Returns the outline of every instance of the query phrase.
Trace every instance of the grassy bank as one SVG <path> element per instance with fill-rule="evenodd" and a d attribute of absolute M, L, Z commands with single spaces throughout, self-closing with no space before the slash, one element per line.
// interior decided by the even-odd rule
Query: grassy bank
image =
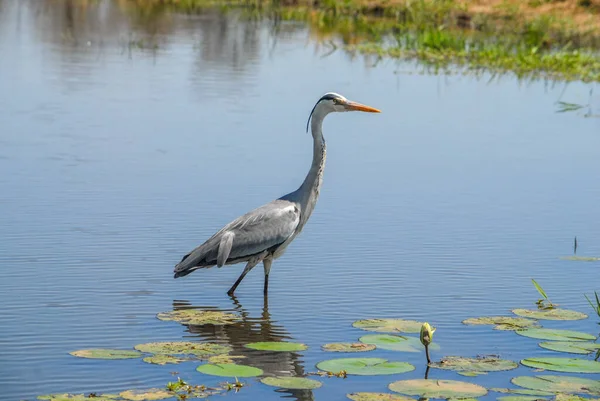
<path fill-rule="evenodd" d="M 436 68 L 458 68 L 470 70 L 487 70 L 495 72 L 511 72 L 521 75 L 532 75 L 562 80 L 600 81 L 600 0 L 477 0 L 468 2 L 455 0 L 316 0 L 312 1 L 302 0 L 127 0 L 141 7 L 173 7 L 187 12 L 209 7 L 244 10 L 245 14 L 252 17 L 268 17 L 274 21 L 287 20 L 298 20 L 307 22 L 313 36 L 322 42 L 340 38 L 346 49 L 383 56 L 418 60 Z"/>

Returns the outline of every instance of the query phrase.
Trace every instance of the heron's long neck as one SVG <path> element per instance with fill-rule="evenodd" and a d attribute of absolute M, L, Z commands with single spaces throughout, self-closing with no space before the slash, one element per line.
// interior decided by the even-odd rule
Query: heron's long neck
<path fill-rule="evenodd" d="M 301 206 L 301 210 L 300 229 L 304 225 L 312 213 L 318 198 L 322 183 L 322 179 L 325 166 L 326 156 L 326 146 L 322 131 L 322 122 L 325 115 L 320 113 L 314 112 L 311 124 L 311 130 L 313 138 L 313 160 L 309 171 L 304 181 L 297 192 L 298 196 L 298 200 Z"/>

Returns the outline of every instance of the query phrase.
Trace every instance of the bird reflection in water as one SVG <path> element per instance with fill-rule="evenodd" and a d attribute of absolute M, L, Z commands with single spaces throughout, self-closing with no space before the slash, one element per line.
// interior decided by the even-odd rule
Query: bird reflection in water
<path fill-rule="evenodd" d="M 186 325 L 189 333 L 203 341 L 214 342 L 228 345 L 232 347 L 231 355 L 246 357 L 238 362 L 242 364 L 247 364 L 262 369 L 265 376 L 288 376 L 301 377 L 305 375 L 305 370 L 301 359 L 302 355 L 297 352 L 279 352 L 255 350 L 246 348 L 246 344 L 255 342 L 288 341 L 292 338 L 282 325 L 272 321 L 268 306 L 268 296 L 264 296 L 262 312 L 260 317 L 253 317 L 242 305 L 235 296 L 230 296 L 233 306 L 231 310 L 222 310 L 212 307 L 199 307 L 198 309 L 227 312 L 234 312 L 239 315 L 241 319 L 233 324 L 221 325 Z M 301 401 L 314 401 L 312 390 L 282 389 L 277 389 L 276 392 L 282 393 L 282 398 L 289 398 Z M 173 300 L 173 310 L 189 309 L 193 307 L 187 300 Z"/>

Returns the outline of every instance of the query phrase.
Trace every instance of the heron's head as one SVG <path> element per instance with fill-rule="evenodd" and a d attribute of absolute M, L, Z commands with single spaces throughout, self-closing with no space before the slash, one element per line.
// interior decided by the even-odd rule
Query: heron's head
<path fill-rule="evenodd" d="M 310 120 L 314 115 L 318 115 L 321 118 L 332 112 L 339 112 L 358 111 L 376 113 L 381 112 L 378 109 L 355 102 L 347 99 L 341 95 L 333 92 L 329 92 L 322 96 L 313 108 L 307 122 L 307 132 L 309 126 Z"/>

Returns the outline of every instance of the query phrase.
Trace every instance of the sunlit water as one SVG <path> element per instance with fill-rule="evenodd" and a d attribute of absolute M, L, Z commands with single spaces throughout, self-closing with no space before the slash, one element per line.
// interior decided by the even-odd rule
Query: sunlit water
<path fill-rule="evenodd" d="M 422 75 L 420 66 L 364 58 L 316 44 L 304 26 L 285 22 L 275 30 L 270 22 L 248 22 L 214 12 L 198 16 L 163 14 L 143 18 L 126 2 L 90 2 L 0 0 L 0 399 L 34 399 L 37 395 L 58 392 L 117 392 L 132 388 L 162 387 L 177 375 L 195 384 L 215 384 L 225 380 L 196 373 L 197 363 L 157 366 L 136 360 L 110 361 L 75 358 L 67 353 L 82 348 L 129 348 L 141 342 L 189 339 L 228 343 L 268 374 L 303 374 L 316 371 L 316 362 L 345 355 L 321 352 L 320 346 L 326 342 L 355 341 L 366 332 L 351 327 L 352 321 L 373 316 L 427 320 L 438 328 L 434 338 L 443 347 L 432 356 L 494 354 L 513 360 L 552 353 L 537 347 L 536 341 L 486 327 L 466 327 L 460 322 L 468 317 L 509 313 L 513 307 L 532 307 L 538 296 L 529 279 L 536 278 L 556 304 L 591 313 L 583 295 L 600 289 L 600 264 L 563 261 L 558 257 L 572 254 L 573 237 L 578 236 L 580 256 L 600 256 L 600 119 L 556 112 L 556 100 L 587 103 L 592 85 L 518 81 L 510 77 L 489 81 L 489 77 Z M 329 157 L 319 204 L 306 228 L 273 268 L 268 305 L 262 297 L 262 266 L 254 270 L 239 287 L 236 300 L 225 295 L 243 266 L 201 271 L 174 281 L 171 269 L 180 258 L 232 218 L 298 187 L 308 169 L 313 146 L 303 127 L 314 102 L 326 91 L 335 91 L 383 110 L 379 115 L 354 113 L 328 116 L 324 127 Z M 319 378 L 325 384 L 315 391 L 279 391 L 248 378 L 249 386 L 231 397 L 241 400 L 299 399 L 338 400 L 355 391 L 386 391 L 390 381 L 424 376 L 425 355 L 377 350 L 360 356 L 377 356 L 414 363 L 416 371 L 394 376 Z M 243 313 L 244 321 L 229 327 L 188 327 L 155 319 L 156 313 L 188 305 Z M 242 348 L 248 342 L 284 339 L 306 343 L 310 349 L 300 353 L 259 353 Z M 512 376 L 535 374 L 531 368 L 466 379 L 489 387 L 507 387 Z M 576 322 L 544 322 L 544 326 L 598 332 L 598 317 Z M 429 377 L 464 379 L 452 372 L 433 370 Z"/>

